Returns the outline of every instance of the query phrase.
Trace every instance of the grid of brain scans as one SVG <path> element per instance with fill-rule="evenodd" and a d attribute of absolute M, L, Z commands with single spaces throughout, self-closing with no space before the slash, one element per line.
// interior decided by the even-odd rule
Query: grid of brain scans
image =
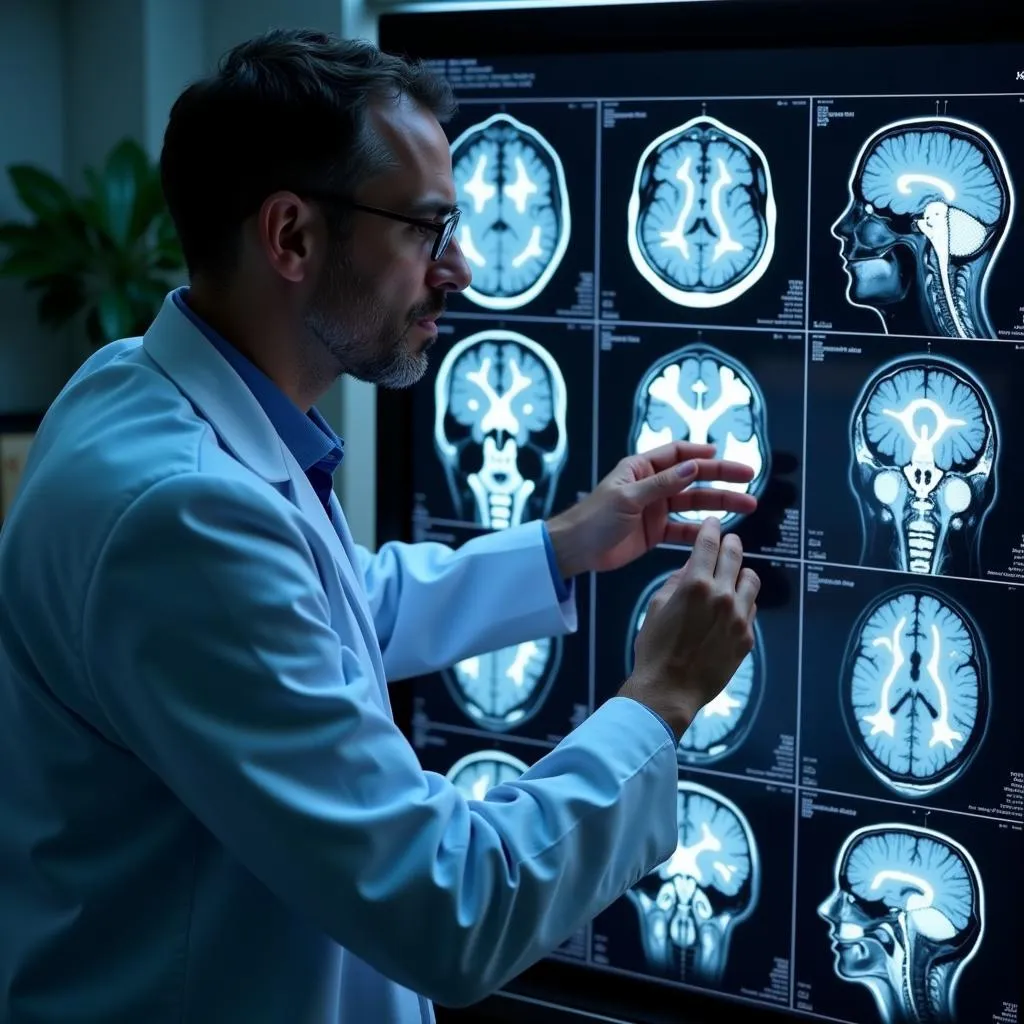
<path fill-rule="evenodd" d="M 864 54 L 838 49 L 826 61 L 796 52 L 760 62 L 755 91 L 735 61 L 688 53 L 684 89 L 673 54 L 602 59 L 502 58 L 452 63 L 460 111 L 448 127 L 461 220 L 455 237 L 474 274 L 470 289 L 450 298 L 424 381 L 414 391 L 414 536 L 453 544 L 555 515 L 588 493 L 620 461 L 677 440 L 705 443 L 754 472 L 743 488 L 759 499 L 749 516 L 708 512 L 739 537 L 762 582 L 754 648 L 721 693 L 700 711 L 678 746 L 678 848 L 555 954 L 666 993 L 696 991 L 730 1006 L 849 1024 L 1018 1024 L 1024 807 L 1018 624 L 1024 617 L 1024 405 L 1017 394 L 1024 379 L 1024 218 L 1014 185 L 1024 170 L 1024 99 L 949 83 L 926 50 L 886 56 L 890 95 L 870 95 Z M 613 694 L 633 670 L 634 644 L 652 597 L 689 552 L 667 544 L 623 569 L 577 579 L 578 631 L 476 656 L 415 683 L 413 739 L 425 766 L 448 776 L 472 799 L 520 775 Z"/>

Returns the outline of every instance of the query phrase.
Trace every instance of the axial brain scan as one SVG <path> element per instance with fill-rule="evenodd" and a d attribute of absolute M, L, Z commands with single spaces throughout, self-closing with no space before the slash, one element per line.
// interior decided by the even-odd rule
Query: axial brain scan
<path fill-rule="evenodd" d="M 972 857 L 959 843 L 934 830 L 901 824 L 883 824 L 860 829 L 846 839 L 835 864 L 835 890 L 818 908 L 819 915 L 828 922 L 836 973 L 841 979 L 865 985 L 873 996 L 881 1024 L 975 1024 L 975 1020 L 957 1015 L 954 998 L 961 973 L 980 945 L 984 929 L 984 894 L 981 879 Z"/>
<path fill-rule="evenodd" d="M 848 277 L 847 299 L 851 304 L 875 310 L 887 333 L 995 339 L 985 299 L 988 278 L 1011 221 L 1014 199 L 1007 163 L 993 138 L 977 125 L 949 117 L 910 118 L 884 126 L 867 140 L 856 159 L 849 182 L 849 204 L 831 231 L 841 243 L 840 250 Z"/>
<path fill-rule="evenodd" d="M 482 800 L 488 791 L 498 785 L 518 779 L 527 769 L 527 765 L 513 756 L 501 751 L 485 749 L 465 756 L 456 762 L 446 774 L 446 778 L 468 799 Z"/>
<path fill-rule="evenodd" d="M 994 493 L 994 472 L 998 449 L 997 426 L 991 404 L 982 387 L 961 365 L 930 355 L 900 360 L 883 368 L 869 380 L 859 397 L 851 421 L 852 485 L 861 509 L 865 537 L 862 564 L 885 565 L 917 574 L 949 574 L 950 547 L 954 537 L 965 546 L 972 563 L 976 556 L 982 523 Z"/>
<path fill-rule="evenodd" d="M 745 463 L 755 472 L 748 483 L 698 482 L 693 487 L 713 487 L 761 495 L 770 474 L 770 460 L 765 403 L 759 387 L 750 372 L 736 360 L 710 345 L 695 344 L 672 353 L 656 362 L 645 374 L 636 391 L 629 445 L 631 453 L 643 453 L 675 440 L 715 444 L 716 457 Z M 733 526 L 743 518 L 742 514 L 712 510 L 693 510 L 670 513 L 678 521 L 698 522 L 710 516 L 717 516 L 725 527 Z"/>
<path fill-rule="evenodd" d="M 737 750 L 746 738 L 757 713 L 765 686 L 766 662 L 760 625 L 755 618 L 754 627 L 755 643 L 723 690 L 700 710 L 680 740 L 677 750 L 678 759 L 684 764 L 710 764 Z M 634 665 L 634 645 L 645 620 L 650 600 L 672 574 L 668 572 L 657 577 L 644 589 L 631 616 L 626 648 L 626 676 L 631 675 Z"/>
<path fill-rule="evenodd" d="M 561 637 L 537 639 L 462 660 L 442 673 L 450 694 L 463 713 L 477 725 L 492 731 L 506 731 L 520 726 L 532 718 L 543 704 L 559 668 L 562 650 Z"/>
<path fill-rule="evenodd" d="M 472 284 L 462 293 L 477 305 L 492 310 L 515 310 L 536 298 L 550 281 L 567 249 L 571 231 L 569 196 L 561 160 L 542 134 L 508 114 L 499 113 L 466 130 L 451 144 L 453 172 L 461 214 L 457 239 L 472 271 Z"/>
<path fill-rule="evenodd" d="M 760 860 L 751 827 L 738 807 L 724 796 L 700 784 L 687 781 L 677 783 L 678 846 L 672 856 L 625 894 L 637 911 L 645 956 L 651 970 L 671 979 L 712 987 L 719 984 L 726 966 L 732 930 L 754 911 L 760 893 Z"/>
<path fill-rule="evenodd" d="M 640 157 L 627 207 L 627 247 L 637 271 L 665 298 L 681 306 L 706 309 L 726 305 L 747 291 L 763 276 L 774 254 L 777 212 L 770 170 L 764 153 L 754 141 L 711 116 L 701 115 L 659 136 L 649 144 Z"/>
<path fill-rule="evenodd" d="M 566 385 L 560 369 L 546 349 L 528 337 L 512 331 L 493 329 L 474 334 L 453 346 L 440 365 L 435 385 L 435 447 L 444 468 L 457 516 L 490 529 L 503 529 L 550 514 L 558 480 L 567 460 L 566 417 L 567 404 Z"/>
<path fill-rule="evenodd" d="M 950 598 L 921 588 L 894 590 L 867 607 L 854 629 L 842 672 L 842 708 L 850 737 L 861 760 L 877 778 L 901 797 L 928 797 L 961 776 L 976 754 L 986 733 L 989 703 L 989 670 L 983 640 L 968 613 Z"/>

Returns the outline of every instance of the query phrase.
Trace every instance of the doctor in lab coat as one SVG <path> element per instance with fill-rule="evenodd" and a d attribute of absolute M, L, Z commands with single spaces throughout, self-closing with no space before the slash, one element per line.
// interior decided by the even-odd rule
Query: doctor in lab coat
<path fill-rule="evenodd" d="M 447 292 L 466 287 L 470 273 L 453 228 L 455 193 L 442 122 L 451 111 L 445 83 L 365 44 L 345 43 L 310 32 L 273 32 L 233 51 L 215 76 L 186 90 L 172 112 L 162 155 L 165 191 L 189 264 L 191 286 L 171 292 L 146 335 L 109 344 L 86 361 L 47 412 L 0 540 L 0 1022 L 21 1024 L 420 1024 L 433 1020 L 431 1000 L 465 1005 L 490 993 L 555 947 L 673 852 L 676 842 L 676 743 L 694 714 L 723 687 L 750 647 L 758 580 L 710 518 L 689 561 L 655 599 L 637 646 L 637 669 L 620 691 L 518 780 L 470 802 L 440 775 L 424 771 L 391 716 L 387 682 L 443 667 L 469 655 L 577 628 L 572 577 L 625 565 L 662 540 L 695 540 L 667 519 L 669 509 L 717 506 L 750 512 L 754 499 L 722 489 L 685 489 L 698 477 L 746 481 L 745 468 L 713 461 L 711 448 L 678 444 L 618 464 L 588 498 L 552 519 L 481 537 L 454 551 L 438 544 L 387 544 L 374 556 L 354 543 L 330 483 L 344 446 L 315 410 L 315 402 L 343 372 L 387 387 L 411 386 L 423 373 Z"/>

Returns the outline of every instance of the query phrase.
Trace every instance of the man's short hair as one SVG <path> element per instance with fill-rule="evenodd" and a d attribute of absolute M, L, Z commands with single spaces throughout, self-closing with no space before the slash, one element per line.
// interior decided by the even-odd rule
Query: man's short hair
<path fill-rule="evenodd" d="M 191 84 L 173 104 L 164 140 L 160 163 L 163 191 L 181 243 L 189 274 L 221 279 L 231 273 L 237 257 L 242 223 L 275 191 L 284 190 L 349 194 L 363 181 L 389 166 L 391 152 L 367 125 L 366 108 L 373 100 L 406 95 L 445 124 L 456 110 L 449 84 L 420 63 L 384 53 L 366 40 L 347 41 L 315 30 L 273 30 L 233 48 L 223 57 L 215 74 Z M 343 217 L 335 213 L 332 226 L 338 231 Z"/>

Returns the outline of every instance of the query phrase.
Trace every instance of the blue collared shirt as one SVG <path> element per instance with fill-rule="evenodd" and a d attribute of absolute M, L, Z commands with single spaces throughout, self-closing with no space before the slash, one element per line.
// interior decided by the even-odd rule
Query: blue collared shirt
<path fill-rule="evenodd" d="M 329 501 L 333 483 L 333 474 L 343 459 L 344 444 L 314 407 L 305 415 L 280 389 L 273 381 L 193 311 L 185 300 L 189 288 L 181 287 L 173 292 L 173 301 L 185 315 L 217 349 L 243 380 L 261 406 L 277 432 L 300 466 L 329 514 Z M 552 578 L 559 601 L 564 602 L 571 595 L 571 586 L 559 574 L 554 549 L 546 528 L 543 533 Z"/>

